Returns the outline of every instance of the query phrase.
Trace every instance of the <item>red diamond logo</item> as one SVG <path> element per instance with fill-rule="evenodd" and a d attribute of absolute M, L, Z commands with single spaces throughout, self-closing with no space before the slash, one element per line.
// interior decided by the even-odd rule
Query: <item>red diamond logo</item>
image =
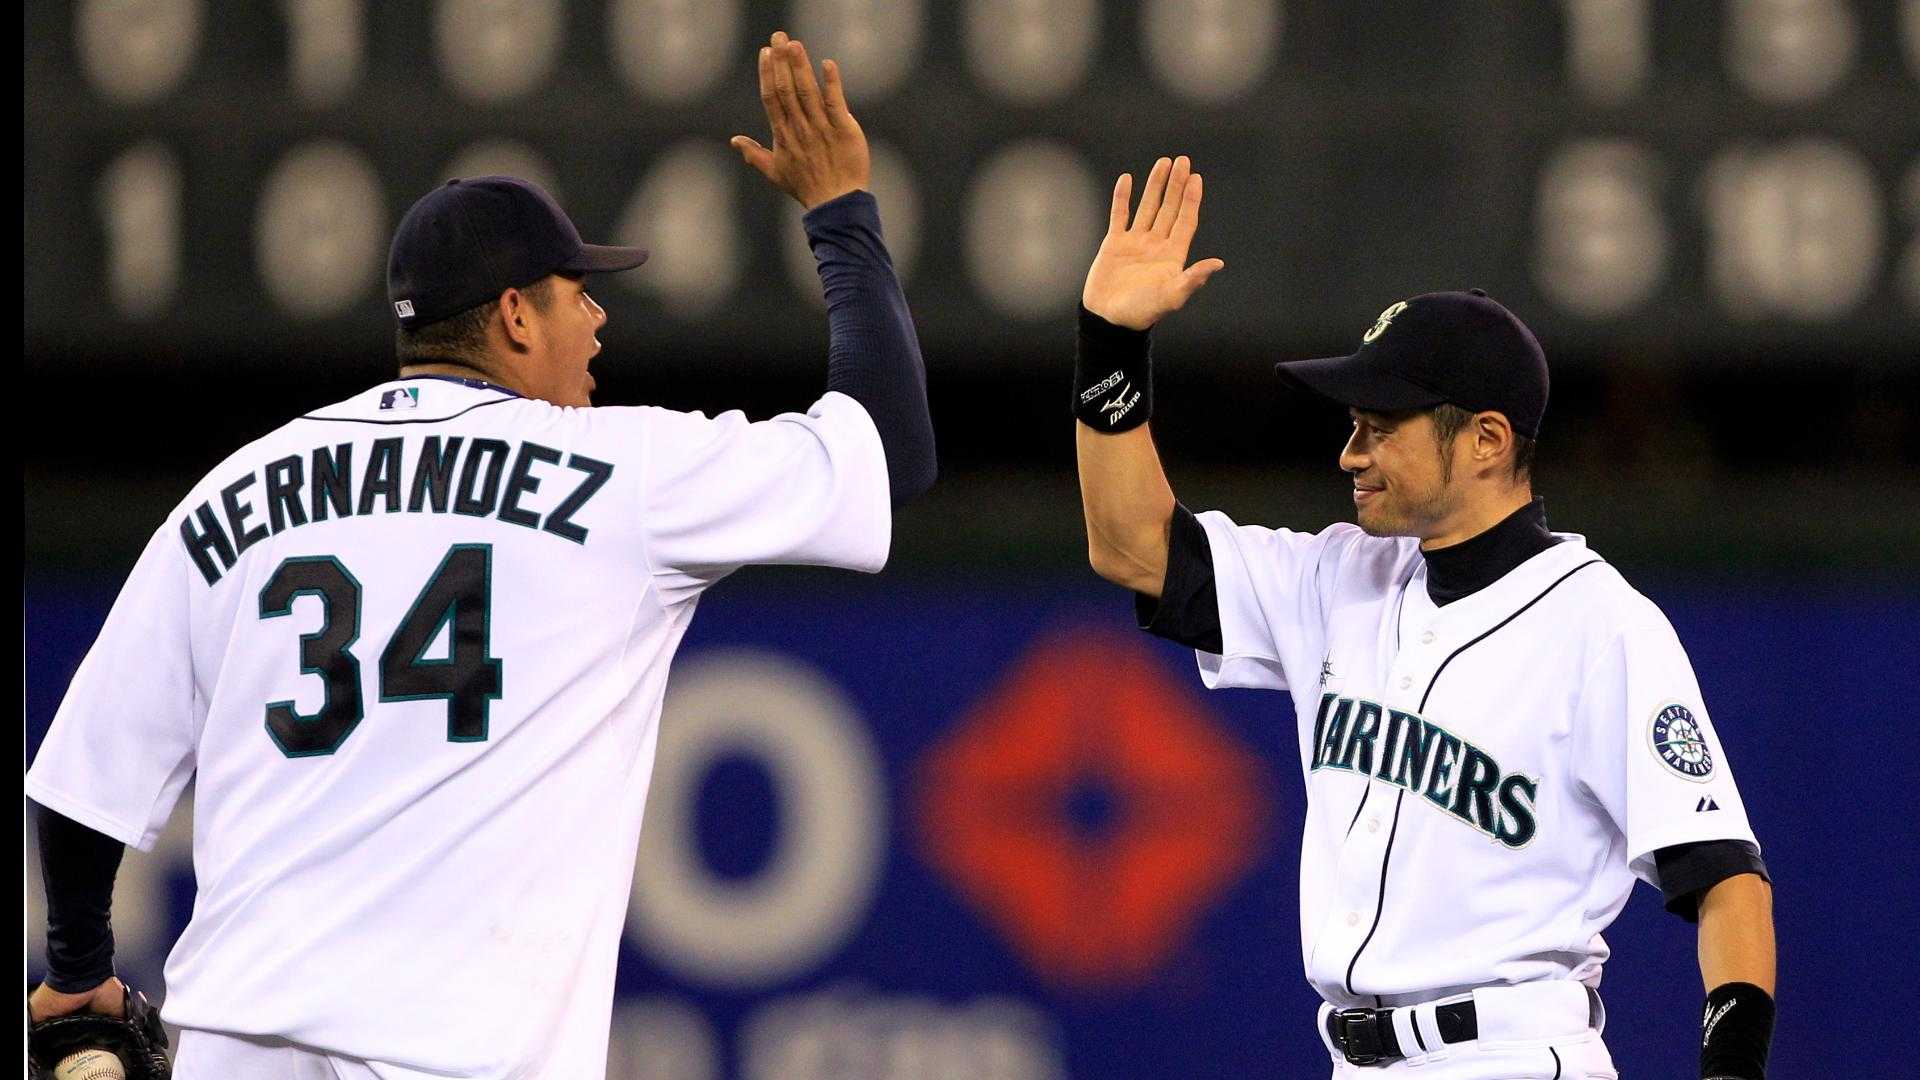
<path fill-rule="evenodd" d="M 1116 988 L 1136 987 L 1152 976 L 1188 938 L 1205 909 L 1251 865 L 1264 845 L 1271 798 L 1258 756 L 1233 739 L 1140 641 L 1102 631 L 1077 631 L 1044 640 L 1030 651 L 924 760 L 916 800 L 925 855 L 987 919 L 1038 974 L 1065 985 Z"/>

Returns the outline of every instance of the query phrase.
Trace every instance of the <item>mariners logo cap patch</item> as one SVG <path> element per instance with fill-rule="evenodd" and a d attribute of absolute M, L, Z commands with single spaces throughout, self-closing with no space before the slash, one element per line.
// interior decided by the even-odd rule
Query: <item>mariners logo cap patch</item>
<path fill-rule="evenodd" d="M 1362 344 L 1374 342 L 1389 327 L 1396 316 L 1407 309 L 1409 305 L 1406 301 L 1400 301 L 1390 306 L 1381 313 L 1372 327 L 1363 334 Z"/>
<path fill-rule="evenodd" d="M 1654 716 L 1650 734 L 1653 748 L 1667 766 L 1690 780 L 1705 781 L 1713 771 L 1713 760 L 1699 723 L 1685 706 L 1677 703 L 1665 706 Z"/>

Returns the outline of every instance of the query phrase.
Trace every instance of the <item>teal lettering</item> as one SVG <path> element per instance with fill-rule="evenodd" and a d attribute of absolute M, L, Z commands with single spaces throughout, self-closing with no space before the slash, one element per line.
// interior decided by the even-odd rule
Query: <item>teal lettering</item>
<path fill-rule="evenodd" d="M 1351 716 L 1354 703 L 1349 699 L 1341 699 L 1327 721 L 1325 739 L 1321 745 L 1318 757 L 1323 766 L 1333 768 L 1340 768 L 1338 761 L 1339 750 L 1344 744 L 1349 720 Z"/>
<path fill-rule="evenodd" d="M 1399 767 L 1393 781 L 1397 785 L 1415 792 L 1419 791 L 1428 766 L 1431 748 L 1441 729 L 1410 714 L 1407 718 L 1407 731 L 1402 744 Z"/>
<path fill-rule="evenodd" d="M 1434 755 L 1433 764 L 1426 785 L 1425 796 L 1440 807 L 1446 808 L 1451 794 L 1450 788 L 1453 768 L 1460 755 L 1462 744 L 1461 740 L 1441 728 L 1439 736 L 1441 743 Z"/>
<path fill-rule="evenodd" d="M 527 528 L 537 528 L 540 522 L 537 515 L 520 507 L 519 500 L 522 494 L 536 494 L 541 486 L 541 479 L 530 474 L 534 461 L 557 465 L 562 457 L 559 451 L 531 442 L 523 443 L 508 478 L 497 515 L 500 520 Z"/>
<path fill-rule="evenodd" d="M 1411 731 L 1410 724 L 1417 726 L 1419 721 L 1409 713 L 1390 709 L 1388 713 L 1387 729 L 1386 734 L 1379 747 L 1379 770 L 1373 775 L 1382 780 L 1390 780 L 1390 774 L 1393 769 L 1396 744 L 1404 730 Z"/>
<path fill-rule="evenodd" d="M 460 436 L 447 438 L 443 451 L 442 438 L 431 434 L 424 439 L 420 456 L 416 464 L 407 510 L 411 513 L 419 513 L 430 503 L 434 513 L 446 513 L 452 489 L 454 468 L 463 440 Z"/>
<path fill-rule="evenodd" d="M 269 534 L 268 528 L 263 525 L 247 529 L 244 524 L 253 511 L 252 504 L 240 502 L 239 493 L 257 482 L 257 476 L 251 472 L 222 489 L 222 502 L 229 529 L 235 540 L 235 553 L 244 553 L 247 548 L 267 538 Z"/>
<path fill-rule="evenodd" d="M 399 477 L 403 450 L 403 440 L 396 437 L 375 440 L 372 444 L 366 471 L 362 480 L 358 514 L 365 515 L 372 513 L 376 495 L 383 497 L 385 513 L 397 513 L 401 510 Z"/>
<path fill-rule="evenodd" d="M 1340 768 L 1352 769 L 1363 774 L 1371 772 L 1373 764 L 1373 744 L 1377 734 L 1381 718 L 1381 705 L 1368 701 L 1361 701 L 1354 719 L 1352 730 L 1341 759 Z"/>
<path fill-rule="evenodd" d="M 470 447 L 461 471 L 460 481 L 453 508 L 456 514 L 471 516 L 484 516 L 492 512 L 498 499 L 501 480 L 509 452 L 508 444 L 498 439 L 475 439 Z M 485 471 L 483 480 L 481 472 L 483 460 Z"/>
<path fill-rule="evenodd" d="M 330 452 L 326 447 L 315 447 L 311 456 L 311 519 L 316 522 L 328 520 L 330 506 L 334 515 L 345 518 L 352 515 L 351 473 L 353 444 L 341 443 Z"/>
<path fill-rule="evenodd" d="M 612 464 L 574 454 L 568 457 L 567 467 L 586 474 L 586 478 L 548 515 L 542 526 L 544 530 L 579 544 L 585 544 L 589 531 L 571 520 L 607 482 L 615 468 Z"/>
<path fill-rule="evenodd" d="M 1523 847 L 1534 837 L 1537 827 L 1533 803 L 1537 795 L 1537 785 L 1526 777 L 1516 774 L 1506 778 L 1499 787 L 1498 797 L 1502 813 L 1494 834 L 1501 843 L 1511 848 Z"/>
<path fill-rule="evenodd" d="M 1498 765 L 1492 758 L 1476 747 L 1467 744 L 1461 776 L 1456 786 L 1450 810 L 1454 815 L 1491 834 L 1495 826 L 1495 816 L 1492 808 L 1493 794 L 1500 781 Z"/>
<path fill-rule="evenodd" d="M 294 455 L 274 461 L 266 467 L 266 494 L 272 531 L 275 535 L 288 528 L 307 524 L 307 518 L 301 503 L 300 490 L 304 485 L 304 463 L 300 456 Z"/>
<path fill-rule="evenodd" d="M 209 504 L 203 501 L 194 514 L 181 519 L 180 530 L 187 552 L 209 586 L 216 584 L 224 570 L 232 567 L 237 557 L 232 545 Z M 212 556 L 217 552 L 222 568 L 214 567 Z M 201 527 L 196 533 L 193 522 L 197 516 Z"/>

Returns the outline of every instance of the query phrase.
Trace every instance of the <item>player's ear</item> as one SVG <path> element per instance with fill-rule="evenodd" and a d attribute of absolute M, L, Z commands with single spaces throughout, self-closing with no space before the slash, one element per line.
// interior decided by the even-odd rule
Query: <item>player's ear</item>
<path fill-rule="evenodd" d="M 507 338 L 515 344 L 525 348 L 533 344 L 533 334 L 529 312 L 533 306 L 531 298 L 518 288 L 507 288 L 501 293 L 497 305 L 497 317 Z"/>
<path fill-rule="evenodd" d="M 1475 415 L 1473 425 L 1474 444 L 1473 451 L 1474 460 L 1480 464 L 1492 464 L 1514 448 L 1514 433 L 1509 421 L 1502 413 L 1495 411 L 1484 411 Z"/>

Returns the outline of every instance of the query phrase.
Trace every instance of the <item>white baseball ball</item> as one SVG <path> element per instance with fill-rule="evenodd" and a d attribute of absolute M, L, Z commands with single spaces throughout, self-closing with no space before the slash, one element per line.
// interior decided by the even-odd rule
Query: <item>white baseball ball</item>
<path fill-rule="evenodd" d="M 53 1073 L 55 1080 L 126 1080 L 127 1074 L 119 1057 L 112 1052 L 96 1049 L 88 1049 L 69 1055 L 58 1062 Z"/>

